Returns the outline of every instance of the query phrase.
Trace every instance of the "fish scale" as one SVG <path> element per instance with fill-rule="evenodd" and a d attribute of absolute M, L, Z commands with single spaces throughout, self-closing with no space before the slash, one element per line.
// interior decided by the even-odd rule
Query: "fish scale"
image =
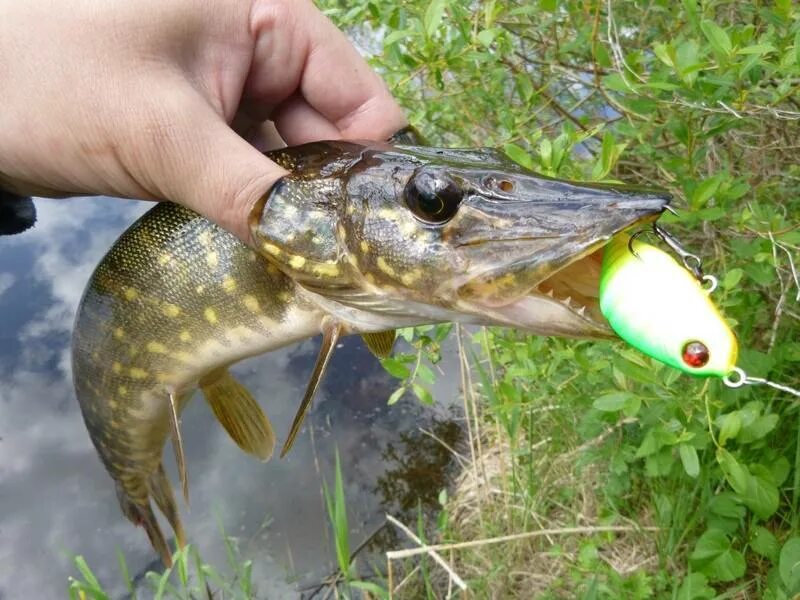
<path fill-rule="evenodd" d="M 492 149 L 459 150 L 378 143 L 332 141 L 283 149 L 267 155 L 290 171 L 254 206 L 250 219 L 253 249 L 189 209 L 162 202 L 143 216 L 118 239 L 94 271 L 80 303 L 73 336 L 73 371 L 76 393 L 89 434 L 115 485 L 124 515 L 143 528 L 165 564 L 170 564 L 170 551 L 150 504 L 152 500 L 167 518 L 180 546 L 185 538 L 172 489 L 162 467 L 163 447 L 171 437 L 184 495 L 188 497 L 188 479 L 178 417 L 194 391 L 199 387 L 220 423 L 243 450 L 263 460 L 271 455 L 275 439 L 269 420 L 251 394 L 226 371 L 236 361 L 323 333 L 322 350 L 281 453 L 290 449 L 340 335 L 360 334 L 376 356 L 389 354 L 398 327 L 447 321 L 510 326 L 536 333 L 592 338 L 612 336 L 592 294 L 580 294 L 583 303 L 563 301 L 575 291 L 597 288 L 597 269 L 592 257 L 616 232 L 657 219 L 670 197 L 656 190 L 559 182 L 529 172 Z M 440 201 L 437 185 L 449 192 L 452 211 L 420 214 Z M 502 190 L 490 182 L 504 181 Z"/>

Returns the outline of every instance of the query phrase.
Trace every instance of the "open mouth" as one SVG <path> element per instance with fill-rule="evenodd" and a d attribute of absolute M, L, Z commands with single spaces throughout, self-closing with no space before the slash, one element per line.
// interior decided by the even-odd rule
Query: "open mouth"
<path fill-rule="evenodd" d="M 531 293 L 539 296 L 543 296 L 561 304 L 576 316 L 591 322 L 595 325 L 607 328 L 608 324 L 600 311 L 599 300 L 599 288 L 603 251 L 601 247 L 561 269 L 540 283 Z"/>
<path fill-rule="evenodd" d="M 565 266 L 555 271 L 531 289 L 502 301 L 502 294 L 485 294 L 471 300 L 472 310 L 482 323 L 505 325 L 537 334 L 579 338 L 602 338 L 613 337 L 613 333 L 599 306 L 599 291 L 604 242 L 588 248 Z"/>

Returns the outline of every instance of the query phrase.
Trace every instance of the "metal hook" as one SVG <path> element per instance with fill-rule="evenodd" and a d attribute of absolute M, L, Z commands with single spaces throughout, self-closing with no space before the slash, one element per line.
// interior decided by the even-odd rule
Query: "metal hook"
<path fill-rule="evenodd" d="M 684 267 L 692 273 L 696 279 L 702 283 L 704 280 L 704 274 L 700 257 L 685 250 L 679 242 L 669 233 L 662 227 L 653 222 L 653 229 L 656 235 L 680 257 L 683 263 Z"/>

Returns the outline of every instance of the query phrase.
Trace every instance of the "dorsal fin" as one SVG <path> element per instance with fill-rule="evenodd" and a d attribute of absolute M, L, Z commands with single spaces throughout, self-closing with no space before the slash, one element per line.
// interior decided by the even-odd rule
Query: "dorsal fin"
<path fill-rule="evenodd" d="M 397 332 L 393 329 L 385 331 L 369 333 L 365 333 L 361 335 L 362 338 L 371 352 L 378 358 L 386 358 L 391 354 Z"/>
<path fill-rule="evenodd" d="M 202 391 L 217 419 L 241 449 L 265 461 L 271 457 L 275 443 L 275 436 L 270 422 L 248 390 L 231 376 L 226 368 L 217 369 L 200 379 L 199 384 Z"/>
<path fill-rule="evenodd" d="M 280 454 L 282 459 L 291 448 L 298 434 L 315 393 L 318 387 L 342 330 L 341 324 L 335 323 L 327 327 L 323 327 L 323 339 L 315 366 L 309 381 L 303 398 L 297 411 L 286 440 Z"/>

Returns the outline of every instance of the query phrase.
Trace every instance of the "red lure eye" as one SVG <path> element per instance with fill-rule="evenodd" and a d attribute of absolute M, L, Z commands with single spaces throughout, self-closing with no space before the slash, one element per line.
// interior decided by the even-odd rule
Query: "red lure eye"
<path fill-rule="evenodd" d="M 710 357 L 708 348 L 702 342 L 696 341 L 690 341 L 683 347 L 682 356 L 683 362 L 687 365 L 694 368 L 699 368 L 705 366 L 708 362 Z"/>

